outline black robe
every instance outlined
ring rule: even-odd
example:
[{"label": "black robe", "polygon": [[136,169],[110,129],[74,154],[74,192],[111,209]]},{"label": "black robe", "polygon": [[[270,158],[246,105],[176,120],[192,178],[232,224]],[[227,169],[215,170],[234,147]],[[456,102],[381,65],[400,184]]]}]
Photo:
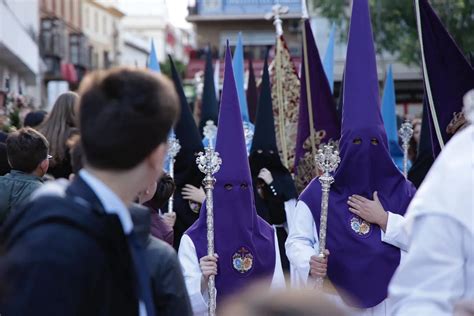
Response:
[{"label": "black robe", "polygon": [[[289,271],[289,262],[286,255],[285,244],[288,235],[285,229],[279,225],[286,223],[286,217],[285,202],[291,199],[297,199],[296,189],[290,173],[283,165],[276,151],[267,151],[261,150],[252,152],[249,158],[249,161],[252,175],[256,210],[259,216],[266,220],[270,224],[277,225],[276,230],[279,246],[282,267],[284,271]],[[258,178],[258,174],[262,168],[268,169],[271,173],[273,178],[273,182],[269,184]],[[258,192],[259,187],[262,190]]]}]

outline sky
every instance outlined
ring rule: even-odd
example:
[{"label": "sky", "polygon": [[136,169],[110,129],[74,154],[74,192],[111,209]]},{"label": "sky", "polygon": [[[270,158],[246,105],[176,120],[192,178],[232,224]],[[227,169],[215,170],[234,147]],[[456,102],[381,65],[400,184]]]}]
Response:
[{"label": "sky", "polygon": [[173,25],[180,27],[186,28],[190,28],[192,26],[187,22],[186,22],[185,18],[187,15],[187,8],[189,0],[166,0],[168,9],[168,13],[170,18],[170,23],[171,21]]},{"label": "sky", "polygon": [[192,26],[186,20],[188,3],[194,3],[194,0],[98,0],[98,2],[108,5],[116,5],[127,14],[152,14],[161,15],[163,12],[163,4],[166,3],[168,13],[170,21],[174,26],[185,28],[189,28]]}]

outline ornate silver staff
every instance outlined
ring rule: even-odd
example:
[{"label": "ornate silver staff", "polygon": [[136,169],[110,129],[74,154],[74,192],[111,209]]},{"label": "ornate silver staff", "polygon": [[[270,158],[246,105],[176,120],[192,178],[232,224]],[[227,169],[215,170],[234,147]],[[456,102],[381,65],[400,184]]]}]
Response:
[{"label": "ornate silver staff", "polygon": [[[214,255],[214,228],[213,205],[213,192],[215,181],[216,181],[213,175],[219,170],[222,162],[218,152],[215,152],[212,146],[206,146],[205,153],[200,152],[196,160],[199,170],[205,174],[205,178],[203,179],[203,183],[206,193],[206,199],[207,221],[206,219],[207,227],[207,255]],[[210,316],[216,316],[216,299],[215,276],[211,275],[208,281],[209,302],[208,311]]]},{"label": "ornate silver staff", "polygon": [[[318,167],[323,173],[319,178],[319,180],[322,186],[321,208],[319,237],[319,252],[318,256],[321,258],[325,257],[326,242],[327,222],[329,195],[331,184],[335,181],[331,173],[335,171],[340,162],[339,152],[331,145],[324,145],[322,149],[319,149],[315,157],[316,163]],[[318,289],[321,289],[324,281],[320,276],[316,281],[316,285]]]},{"label": "ornate silver staff", "polygon": [[208,120],[203,128],[203,134],[208,141],[208,146],[211,146],[213,149],[214,147],[214,143],[217,133],[217,127],[214,122],[215,121],[209,120]]},{"label": "ornate silver staff", "polygon": [[399,133],[400,137],[402,140],[402,146],[404,154],[403,161],[403,171],[405,178],[407,177],[408,169],[408,152],[409,142],[414,132],[412,123],[411,122],[407,120],[402,124],[400,130],[399,128]]},{"label": "ornate silver staff", "polygon": [[[176,137],[175,133],[173,132],[172,132],[168,139],[168,149],[169,169],[169,173],[170,177],[174,179],[174,168],[175,158],[181,148],[179,141]],[[169,199],[168,206],[168,212],[173,212],[174,193]]]}]

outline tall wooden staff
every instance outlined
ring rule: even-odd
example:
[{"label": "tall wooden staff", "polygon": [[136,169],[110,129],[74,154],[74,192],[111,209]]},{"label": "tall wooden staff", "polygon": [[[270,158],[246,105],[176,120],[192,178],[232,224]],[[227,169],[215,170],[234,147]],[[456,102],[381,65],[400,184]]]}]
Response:
[{"label": "tall wooden staff", "polygon": [[[203,179],[203,183],[206,193],[206,206],[207,214],[206,212],[207,234],[207,255],[214,255],[214,227],[213,204],[213,193],[214,185],[216,180],[213,175],[219,170],[222,162],[218,152],[215,152],[211,142],[211,146],[206,146],[204,153],[200,152],[196,158],[196,162],[200,171],[205,174],[205,178]],[[208,281],[209,303],[208,310],[209,316],[216,316],[216,299],[215,276],[211,275]]]},{"label": "tall wooden staff", "polygon": [[278,118],[279,136],[281,144],[282,153],[283,157],[283,162],[286,168],[289,168],[288,163],[288,149],[286,141],[285,126],[285,121],[284,112],[285,114],[283,95],[283,75],[279,73],[282,63],[283,63],[281,54],[277,53],[281,50],[281,41],[277,38],[284,34],[283,33],[281,15],[287,14],[289,12],[289,8],[285,6],[281,6],[280,4],[277,4],[272,7],[272,12],[265,15],[266,20],[271,20],[273,18],[274,22],[273,23],[275,27],[277,39],[276,42],[277,44],[275,58],[276,83],[277,87],[278,111]]},{"label": "tall wooden staff", "polygon": [[402,140],[402,146],[404,155],[403,158],[403,171],[405,178],[407,178],[408,170],[408,149],[410,140],[413,135],[414,129],[413,131],[413,126],[411,122],[407,120],[407,121],[402,124],[400,130],[399,128],[399,133],[400,137]]},{"label": "tall wooden staff", "polygon": [[[321,209],[319,233],[319,257],[324,258],[325,256],[326,243],[327,221],[329,195],[331,184],[335,181],[331,173],[335,171],[340,162],[339,152],[331,145],[324,145],[322,149],[319,149],[315,158],[317,166],[322,172],[322,174],[319,178],[321,185],[322,192],[321,203]],[[321,290],[324,280],[322,277],[318,277],[316,281],[316,287]]]},{"label": "tall wooden staff", "polygon": [[[179,152],[181,148],[179,141],[176,137],[176,136],[173,130],[172,132],[168,139],[168,147],[169,169],[169,173],[170,177],[174,179],[174,168],[175,158],[176,156]],[[173,212],[174,193],[169,199],[168,206],[168,213]]]},{"label": "tall wooden staff", "polygon": [[[304,24],[304,21],[309,18],[306,4],[306,0],[302,0],[302,21],[303,43],[303,65],[305,73],[306,95],[308,110],[309,125],[310,137],[311,151],[311,155],[316,155],[316,140],[314,126],[314,120],[312,102],[311,79],[310,75],[309,66],[308,54],[307,49],[307,39],[306,28]],[[304,97],[303,95],[299,97]]]}]

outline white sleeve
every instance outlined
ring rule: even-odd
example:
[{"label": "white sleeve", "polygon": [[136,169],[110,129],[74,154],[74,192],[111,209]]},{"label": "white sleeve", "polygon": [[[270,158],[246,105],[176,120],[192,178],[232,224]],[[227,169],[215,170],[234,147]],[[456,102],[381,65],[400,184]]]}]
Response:
[{"label": "white sleeve", "polygon": [[312,214],[307,205],[300,200],[297,204],[295,213],[293,217],[293,222],[285,245],[287,257],[294,268],[291,282],[293,286],[303,287],[308,285],[310,268],[309,263],[311,256],[318,254],[315,249],[318,249],[318,239],[315,225]]},{"label": "white sleeve", "polygon": [[392,245],[399,248],[404,251],[408,251],[408,240],[409,238],[406,232],[403,228],[405,224],[405,218],[401,215],[388,212],[388,218],[385,232],[381,231],[381,240],[384,242]]},{"label": "white sleeve", "polygon": [[462,297],[465,290],[466,277],[464,272],[466,256],[464,251],[465,228],[456,222],[445,216],[424,215],[415,219],[412,232],[413,236],[409,251],[406,256],[404,261],[397,270],[389,287],[389,296],[393,302],[391,315],[397,316],[414,315],[430,315],[443,316],[452,315],[454,303]]},{"label": "white sleeve", "polygon": [[293,218],[296,211],[296,203],[297,203],[296,199],[291,199],[283,203],[284,204],[287,222],[287,227],[288,231],[291,230],[291,227],[293,223]]},{"label": "white sleeve", "polygon": [[276,229],[274,229],[275,259],[275,264],[274,273],[272,279],[271,288],[274,289],[282,289],[286,288],[285,280],[281,262],[278,239],[277,238]]},{"label": "white sleeve", "polygon": [[201,292],[201,281],[202,275],[194,244],[188,235],[183,234],[178,251],[178,258],[181,264],[184,278],[187,290],[191,303],[194,315],[208,315],[208,305],[207,303],[208,299],[207,295],[203,295]]}]

